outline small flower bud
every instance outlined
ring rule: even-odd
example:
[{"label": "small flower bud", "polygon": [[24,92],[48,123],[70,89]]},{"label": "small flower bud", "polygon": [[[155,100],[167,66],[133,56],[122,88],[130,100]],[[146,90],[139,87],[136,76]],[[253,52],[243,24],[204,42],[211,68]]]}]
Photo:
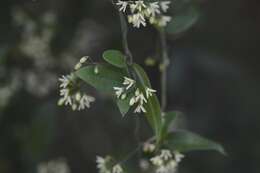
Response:
[{"label": "small flower bud", "polygon": [[98,66],[95,66],[94,71],[95,74],[98,74],[99,72]]},{"label": "small flower bud", "polygon": [[125,94],[123,94],[121,97],[122,101],[123,100],[128,96]]},{"label": "small flower bud", "polygon": [[76,101],[80,101],[81,97],[81,96],[80,92],[77,92],[75,96]]},{"label": "small flower bud", "polygon": [[85,56],[80,59],[80,63],[82,64],[86,62],[88,60],[89,56]]},{"label": "small flower bud", "polygon": [[60,100],[59,98],[58,105],[58,106],[62,106],[64,103],[65,101],[62,97]]},{"label": "small flower bud", "polygon": [[80,63],[76,64],[74,68],[75,70],[79,70],[82,66],[82,65],[83,64]]},{"label": "small flower bud", "polygon": [[77,105],[75,104],[72,105],[72,109],[74,112],[77,108]]}]

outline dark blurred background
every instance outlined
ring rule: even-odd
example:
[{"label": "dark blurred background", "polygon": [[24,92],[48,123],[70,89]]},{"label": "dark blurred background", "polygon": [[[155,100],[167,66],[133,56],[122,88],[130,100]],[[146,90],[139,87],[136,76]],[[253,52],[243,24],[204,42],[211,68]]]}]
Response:
[{"label": "dark blurred background", "polygon": [[[123,155],[135,147],[135,140],[134,133],[136,117],[130,116],[122,118],[115,104],[105,95],[97,93],[90,87],[88,91],[95,95],[98,99],[91,109],[81,112],[74,112],[67,108],[57,106],[58,94],[58,84],[57,80],[60,75],[69,73],[79,58],[85,55],[89,55],[96,61],[102,61],[102,51],[110,48],[121,49],[121,37],[118,17],[116,12],[108,0],[2,0],[0,7],[0,173],[26,173],[35,172],[36,168],[39,163],[58,158],[65,158],[72,173],[96,172],[95,156],[108,154]],[[180,173],[260,173],[260,167],[260,105],[258,100],[260,96],[259,64],[260,52],[260,1],[256,0],[174,0],[172,9],[173,23],[167,28],[171,64],[168,77],[168,110],[177,110],[181,112],[177,126],[191,130],[223,144],[229,155],[224,157],[214,152],[196,152],[188,153],[180,166]],[[131,29],[129,39],[130,47],[133,52],[135,61],[143,65],[151,78],[154,88],[160,90],[158,68],[146,66],[144,62],[147,57],[156,57],[154,51],[158,43],[158,37],[155,30],[151,26],[139,30]],[[142,120],[141,133],[144,138],[150,135],[149,129]]]}]

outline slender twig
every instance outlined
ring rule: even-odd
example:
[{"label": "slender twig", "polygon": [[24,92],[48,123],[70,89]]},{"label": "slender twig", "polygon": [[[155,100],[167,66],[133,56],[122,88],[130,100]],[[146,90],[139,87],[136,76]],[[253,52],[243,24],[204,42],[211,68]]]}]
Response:
[{"label": "slender twig", "polygon": [[[127,64],[127,69],[129,76],[135,79],[136,78],[134,74],[131,73],[130,68],[133,63],[133,57],[131,52],[129,48],[128,41],[128,27],[125,16],[124,15],[121,11],[119,11],[116,5],[113,0],[112,1],[112,3],[118,12],[119,18],[120,18],[120,22],[122,37],[122,44],[124,51],[125,56],[125,60]],[[135,126],[135,128],[134,135],[137,142],[139,144],[141,143],[140,136],[140,120],[138,116],[136,119]]]},{"label": "slender twig", "polygon": [[121,26],[122,36],[122,43],[126,57],[126,62],[127,60],[128,65],[132,65],[133,61],[133,57],[128,45],[128,28],[125,17],[123,13],[119,11],[120,22]]},{"label": "slender twig", "polygon": [[123,164],[129,160],[141,149],[142,145],[143,144],[140,144],[131,152],[122,160],[117,164]]},{"label": "slender twig", "polygon": [[115,8],[118,12],[120,20],[121,31],[122,35],[122,43],[124,51],[126,57],[125,58],[127,59],[125,59],[128,65],[131,66],[133,62],[133,57],[128,45],[128,28],[126,20],[124,15],[120,10],[119,12],[118,8],[113,0],[111,0],[112,3]]},{"label": "slender twig", "polygon": [[168,57],[167,45],[166,36],[164,28],[159,28],[159,34],[161,45],[161,52],[162,60],[161,83],[161,103],[162,111],[165,111],[167,104],[167,69],[170,62],[169,55]]},{"label": "slender twig", "polygon": [[119,164],[123,164],[129,160],[134,156],[137,154],[135,153],[138,153],[142,148],[145,143],[149,143],[155,140],[155,137],[152,137],[148,139],[144,142],[142,142],[138,143],[137,147],[128,154],[127,154],[125,158],[119,162],[117,163]]}]

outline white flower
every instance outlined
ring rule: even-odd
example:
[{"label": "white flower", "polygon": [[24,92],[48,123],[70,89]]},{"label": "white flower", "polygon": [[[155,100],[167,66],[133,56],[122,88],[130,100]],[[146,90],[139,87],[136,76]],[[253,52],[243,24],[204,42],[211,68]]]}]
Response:
[{"label": "white flower", "polygon": [[63,75],[62,77],[58,79],[61,83],[60,86],[61,88],[65,88],[69,86],[67,85],[69,85],[71,81],[72,75]]},{"label": "white flower", "polygon": [[175,158],[176,162],[178,162],[179,163],[185,156],[179,152],[178,151],[174,151]]},{"label": "white flower", "polygon": [[70,171],[69,167],[64,159],[61,158],[57,160],[53,160],[46,163],[40,163],[37,168],[37,173],[70,173]]},{"label": "white flower", "polygon": [[176,169],[178,165],[178,164],[175,160],[172,160],[168,162],[167,166],[168,170],[173,170],[174,173]]},{"label": "white flower", "polygon": [[172,158],[172,155],[170,150],[161,150],[161,152],[160,157],[166,161]]},{"label": "white flower", "polygon": [[127,90],[132,87],[135,83],[135,81],[134,80],[127,77],[124,77],[124,80],[123,85],[127,85],[126,90]]},{"label": "white flower", "polygon": [[[71,74],[72,75],[62,76],[63,77],[58,80],[61,82],[60,88],[61,87],[60,91],[60,95],[61,97],[58,102],[58,106],[67,105],[71,106],[72,110],[82,110],[90,107],[90,103],[95,101],[95,98],[91,96],[84,94],[83,95],[80,91],[74,90],[78,88],[76,87],[75,89],[76,80],[72,78],[75,77]],[[75,80],[74,82],[72,81]]]},{"label": "white flower", "polygon": [[105,158],[98,156],[96,158],[97,168],[98,168],[100,173],[110,173],[109,169],[107,167],[107,160]]},{"label": "white flower", "polygon": [[137,9],[139,12],[143,12],[141,11],[146,8],[146,4],[145,6],[144,1],[140,0],[136,1],[135,2],[135,3],[130,5],[131,12],[134,13]]},{"label": "white flower", "polygon": [[161,166],[156,169],[156,173],[170,173],[167,171],[169,171],[167,167],[163,165],[164,166]]},{"label": "white flower", "polygon": [[163,165],[163,161],[161,157],[160,156],[156,156],[154,157],[153,157],[149,160],[156,166],[162,166]]},{"label": "white flower", "polygon": [[138,93],[140,94],[137,94],[135,98],[136,102],[140,102],[141,106],[144,102],[147,103],[147,102],[146,98],[145,98],[143,93]]},{"label": "white flower", "polygon": [[117,97],[117,98],[121,98],[120,97],[124,91],[124,88],[120,87],[113,87],[114,91],[115,89],[115,93]]},{"label": "white flower", "polygon": [[176,169],[178,165],[176,161],[174,160],[170,160],[170,161],[165,164],[165,163],[159,166],[157,166],[156,171],[156,173],[175,173],[177,169]]},{"label": "white flower", "polygon": [[97,168],[101,169],[102,168],[105,166],[106,161],[103,157],[99,156],[96,157]]},{"label": "white flower", "polygon": [[146,11],[147,11],[148,15],[156,16],[154,15],[159,14],[161,13],[160,10],[160,6],[157,4],[160,2],[152,2],[154,3],[150,3],[149,6]]},{"label": "white flower", "polygon": [[145,91],[146,93],[146,97],[148,98],[152,96],[154,92],[155,94],[156,90],[154,90],[148,87],[147,86]]},{"label": "white flower", "polygon": [[125,12],[128,5],[128,2],[119,0],[116,4],[116,5],[120,6],[119,11],[121,11]]},{"label": "white flower", "polygon": [[138,105],[134,111],[134,113],[142,113],[140,112],[146,113],[146,109],[142,106],[144,105]]},{"label": "white flower", "polygon": [[130,100],[129,105],[132,106],[136,103],[136,101],[135,97],[132,97]]},{"label": "white flower", "polygon": [[134,27],[139,28],[140,28],[141,25],[146,26],[146,23],[144,15],[141,13],[135,13],[137,14],[129,15],[128,18],[128,22],[133,24]]},{"label": "white flower", "polygon": [[168,22],[170,22],[172,18],[169,16],[161,16],[160,20],[159,18],[158,21],[158,26],[163,27],[165,27],[166,26]]},{"label": "white flower", "polygon": [[64,103],[66,105],[72,105],[72,97],[70,95],[70,90],[68,89],[61,89],[60,92],[60,96],[64,96],[59,100],[60,103]]},{"label": "white flower", "polygon": [[148,170],[150,166],[150,163],[145,159],[141,159],[139,162],[139,167],[144,171]]},{"label": "white flower", "polygon": [[169,6],[171,2],[169,1],[163,1],[159,3],[161,4],[160,5],[163,11],[163,12],[167,12],[167,11],[169,8]]},{"label": "white flower", "polygon": [[65,88],[63,89],[61,89],[60,92],[60,96],[67,97],[69,96],[69,89]]},{"label": "white flower", "polygon": [[162,27],[164,27],[168,24],[167,23],[171,21],[172,17],[168,16],[162,16],[158,21],[158,25]]},{"label": "white flower", "polygon": [[122,167],[118,164],[114,166],[113,165],[112,172],[113,173],[123,173],[123,171]]},{"label": "white flower", "polygon": [[82,110],[86,108],[90,108],[90,103],[95,101],[95,98],[91,96],[84,94],[81,98],[79,102],[78,110]]},{"label": "white flower", "polygon": [[160,155],[158,155],[150,159],[154,166],[155,165],[156,167],[156,173],[175,173],[177,169],[178,165],[178,162],[171,157],[173,157],[171,151],[169,150],[164,149],[163,151],[162,149]]},{"label": "white flower", "polygon": [[137,88],[135,92],[135,96],[130,99],[129,105],[131,106],[135,104],[135,103],[139,103],[138,104],[135,110],[134,109],[134,113],[142,113],[140,112],[146,113],[146,110],[143,105],[144,103],[148,103],[147,102],[146,98],[145,98],[143,93]]}]

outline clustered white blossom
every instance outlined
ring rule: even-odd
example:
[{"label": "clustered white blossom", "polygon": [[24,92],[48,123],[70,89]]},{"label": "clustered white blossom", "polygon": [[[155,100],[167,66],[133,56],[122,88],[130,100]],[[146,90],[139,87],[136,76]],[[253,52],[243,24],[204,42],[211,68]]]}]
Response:
[{"label": "clustered white blossom", "polygon": [[[83,110],[86,108],[90,108],[90,104],[95,101],[95,98],[82,92],[77,89],[77,77],[72,73],[68,75],[64,75],[58,80],[61,82],[60,87],[60,95],[61,97],[58,102],[58,105],[67,105],[71,106],[73,110],[79,110],[77,111]],[[77,65],[76,64],[75,69],[79,69],[82,65],[84,63],[87,61],[87,57],[82,57],[84,58],[81,58]]]},{"label": "clustered white blossom", "polygon": [[156,173],[175,173],[177,169],[178,165],[178,164],[184,157],[185,156],[176,151],[172,152],[169,150],[164,149],[162,150],[161,150],[160,154],[153,157],[150,160],[155,167],[156,171]]},{"label": "clustered white blossom", "polygon": [[56,159],[58,160],[54,160],[44,163],[40,163],[37,168],[37,173],[70,173],[70,171],[69,167],[64,159]]},{"label": "clustered white blossom", "polygon": [[170,18],[172,17],[162,14],[167,12],[169,8],[169,6],[171,2],[170,1],[152,2],[144,2],[143,0],[131,1],[126,1],[118,0],[116,4],[119,8],[119,11],[121,11],[125,13],[128,13],[128,22],[132,24],[134,27],[138,28],[142,25],[145,27],[147,24],[147,20],[150,24],[155,25],[161,27],[165,27],[167,24],[172,19]]},{"label": "clustered white blossom", "polygon": [[134,113],[146,113],[146,108],[145,110],[144,104],[148,102],[146,101],[157,91],[147,87],[145,89],[145,95],[141,90],[141,89],[134,87],[136,83],[136,81],[130,78],[126,77],[124,77],[124,80],[122,84],[125,86],[121,87],[114,87],[115,93],[118,99],[122,99],[123,100],[126,98],[130,91],[130,89],[134,89],[134,97],[133,95],[129,102],[129,105],[132,106],[136,105],[136,107],[134,111]]},{"label": "clustered white blossom", "polygon": [[124,172],[123,169],[120,164],[112,164],[112,158],[109,156],[105,157],[105,158],[98,156],[96,158],[97,167],[99,171],[99,173],[122,173]]}]

